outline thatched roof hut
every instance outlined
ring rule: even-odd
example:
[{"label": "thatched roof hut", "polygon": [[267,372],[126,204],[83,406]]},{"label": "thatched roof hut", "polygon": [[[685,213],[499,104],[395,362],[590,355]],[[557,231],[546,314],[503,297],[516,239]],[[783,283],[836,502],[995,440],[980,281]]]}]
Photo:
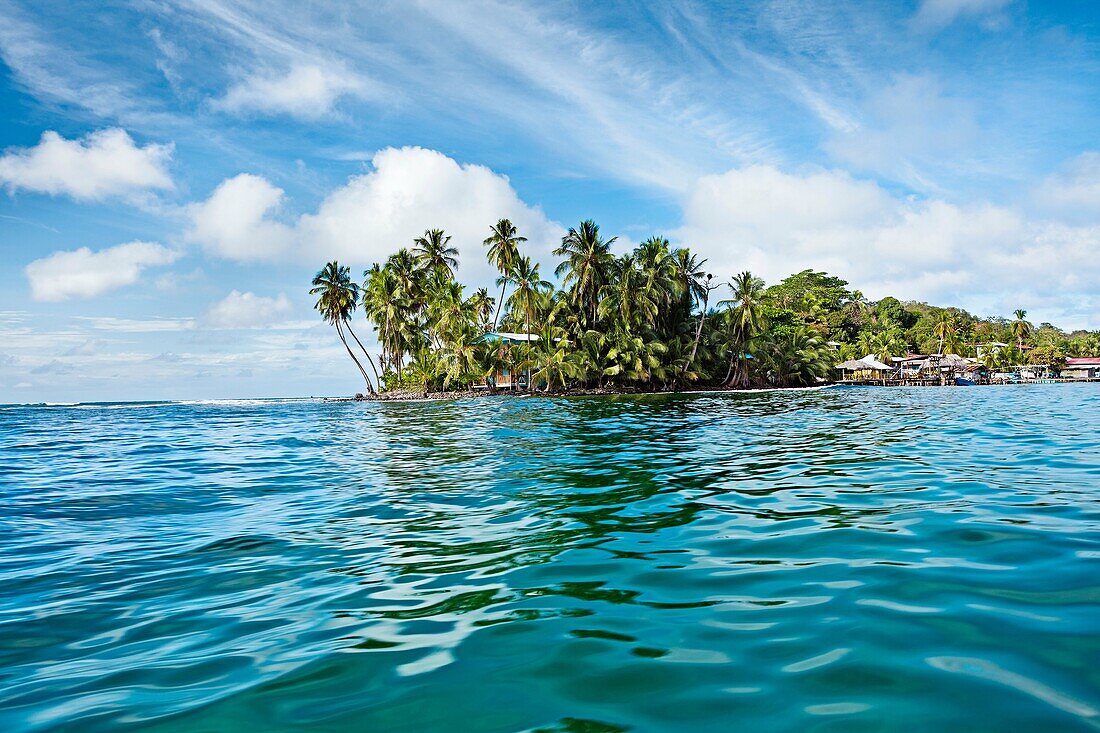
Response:
[{"label": "thatched roof hut", "polygon": [[839,364],[834,368],[844,371],[850,371],[854,372],[863,371],[874,371],[878,372],[889,371],[893,371],[893,367],[887,365],[879,361],[872,355],[868,355],[861,359],[857,360],[849,360]]}]

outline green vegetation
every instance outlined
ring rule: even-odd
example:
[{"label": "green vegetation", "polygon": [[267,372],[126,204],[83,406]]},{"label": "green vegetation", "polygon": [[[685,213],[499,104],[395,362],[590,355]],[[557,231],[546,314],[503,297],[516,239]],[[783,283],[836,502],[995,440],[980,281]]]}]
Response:
[{"label": "green vegetation", "polygon": [[[705,270],[706,261],[660,237],[651,237],[631,251],[617,256],[592,220],[570,229],[554,252],[560,289],[544,277],[539,264],[521,252],[525,238],[504,218],[492,226],[484,244],[488,261],[499,273],[500,298],[494,299],[484,287],[468,295],[454,275],[459,253],[442,230],[432,229],[366,272],[362,287],[352,281],[349,268],[330,261],[314,278],[311,293],[318,296],[316,307],[325,321],[332,324],[371,392],[380,389],[446,390],[478,386],[503,369],[527,375],[526,383],[543,390],[583,389],[664,390],[697,386],[807,386],[829,379],[837,361],[873,354],[882,361],[908,353],[976,355],[990,369],[1028,363],[1063,364],[1066,356],[1100,356],[1100,333],[1066,333],[1045,322],[1034,327],[1018,309],[1013,320],[977,317],[959,308],[941,308],[887,297],[872,303],[840,278],[808,269],[771,286],[745,271],[724,282]],[[382,352],[377,367],[350,326],[351,317],[360,306],[376,332]],[[481,339],[489,330],[537,335],[528,343]],[[366,357],[369,373],[344,335],[349,334]],[[716,290],[725,291],[726,299],[711,296]]]}]

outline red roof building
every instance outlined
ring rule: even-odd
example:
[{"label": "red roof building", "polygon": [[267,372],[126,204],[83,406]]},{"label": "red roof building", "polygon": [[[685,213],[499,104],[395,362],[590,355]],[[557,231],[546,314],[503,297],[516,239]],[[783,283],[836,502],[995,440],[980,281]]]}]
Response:
[{"label": "red roof building", "polygon": [[1061,376],[1074,379],[1095,379],[1100,378],[1100,358],[1096,357],[1071,357],[1066,359],[1066,366],[1061,372]]}]

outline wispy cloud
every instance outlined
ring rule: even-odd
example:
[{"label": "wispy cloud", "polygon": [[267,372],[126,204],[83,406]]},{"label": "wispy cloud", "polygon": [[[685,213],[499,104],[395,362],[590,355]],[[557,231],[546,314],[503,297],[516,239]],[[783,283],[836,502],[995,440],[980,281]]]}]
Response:
[{"label": "wispy cloud", "polygon": [[939,31],[962,17],[982,17],[987,28],[994,28],[1001,24],[996,13],[1010,4],[1011,0],[923,0],[912,21],[913,26],[922,31]]},{"label": "wispy cloud", "polygon": [[98,330],[131,333],[175,332],[195,329],[196,322],[195,318],[167,318],[159,317],[143,319],[129,319],[110,317],[97,317],[75,316],[75,320],[87,323],[92,328]]},{"label": "wispy cloud", "polygon": [[251,292],[241,292],[233,289],[226,297],[212,305],[208,310],[205,317],[206,322],[216,328],[234,329],[255,328],[281,322],[292,310],[291,302],[284,293],[274,297],[259,296]]},{"label": "wispy cloud", "polygon": [[265,71],[230,91],[217,105],[246,108],[259,99],[252,90],[263,86],[265,99],[278,98],[288,87],[303,87],[294,99],[315,98],[309,113],[330,111],[341,90],[319,83],[320,72],[306,85],[306,74],[293,69],[328,68],[324,59],[337,54],[345,67],[337,79],[386,79],[385,94],[372,95],[383,107],[439,123],[461,122],[487,132],[502,125],[523,135],[548,153],[565,156],[594,173],[661,190],[681,188],[698,173],[713,168],[715,151],[729,164],[775,159],[770,136],[764,126],[696,78],[692,71],[671,63],[661,50],[625,35],[588,27],[548,6],[480,1],[455,4],[414,4],[402,6],[402,14],[388,13],[383,6],[357,6],[351,11],[360,22],[334,25],[326,12],[276,12],[267,4],[193,0],[181,5],[196,22],[236,43],[259,69],[292,69],[285,75]]}]

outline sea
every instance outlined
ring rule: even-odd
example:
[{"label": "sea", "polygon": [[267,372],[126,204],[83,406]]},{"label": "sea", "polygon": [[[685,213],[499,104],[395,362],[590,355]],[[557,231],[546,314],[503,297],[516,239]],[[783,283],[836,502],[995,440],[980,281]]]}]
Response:
[{"label": "sea", "polygon": [[394,731],[615,733],[625,731],[1100,731],[1100,383],[945,388],[830,388],[805,391],[580,397],[515,396],[401,403],[252,400],[0,406],[0,731],[245,731]]}]

